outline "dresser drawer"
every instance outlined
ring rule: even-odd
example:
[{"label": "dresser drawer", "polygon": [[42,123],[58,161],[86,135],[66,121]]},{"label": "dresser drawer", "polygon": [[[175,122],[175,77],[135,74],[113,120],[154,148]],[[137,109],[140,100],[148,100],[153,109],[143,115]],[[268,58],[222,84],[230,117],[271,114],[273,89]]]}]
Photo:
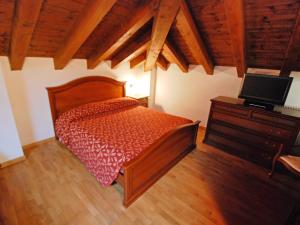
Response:
[{"label": "dresser drawer", "polygon": [[244,117],[248,117],[249,111],[246,109],[237,108],[224,105],[216,104],[215,104],[213,108],[214,112],[215,111],[223,112],[235,115]]},{"label": "dresser drawer", "polygon": [[282,125],[293,127],[297,127],[297,125],[296,121],[294,121],[283,118],[272,116],[265,114],[254,112],[252,114],[252,118],[257,120],[270,122],[272,123],[276,123]]},{"label": "dresser drawer", "polygon": [[283,129],[283,128],[276,127],[266,124],[263,123],[237,117],[230,115],[217,112],[213,112],[212,117],[213,120],[217,120],[244,128],[246,128],[254,131],[259,132],[262,134],[269,135],[283,139],[287,139],[291,137],[293,135],[292,131]]},{"label": "dresser drawer", "polygon": [[210,128],[212,131],[231,136],[233,139],[237,139],[241,140],[247,144],[257,148],[264,149],[262,150],[268,149],[277,153],[278,150],[281,143],[273,141],[260,136],[254,135],[240,130],[236,128],[228,127],[221,124],[213,123]]},{"label": "dresser drawer", "polygon": [[213,132],[211,132],[207,137],[207,142],[221,148],[230,153],[245,159],[259,164],[268,168],[270,168],[272,160],[272,159],[276,153],[272,153],[267,151],[260,151],[260,150],[235,141],[232,139],[224,137]]}]

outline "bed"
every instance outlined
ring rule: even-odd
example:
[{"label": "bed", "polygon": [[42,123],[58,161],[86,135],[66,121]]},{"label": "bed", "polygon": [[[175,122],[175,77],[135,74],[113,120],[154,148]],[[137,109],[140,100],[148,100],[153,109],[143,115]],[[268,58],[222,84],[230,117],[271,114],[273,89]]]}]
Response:
[{"label": "bed", "polygon": [[91,76],[78,79],[57,87],[47,88],[53,124],[55,131],[55,137],[61,141],[69,150],[73,152],[102,185],[107,186],[115,181],[121,185],[124,191],[124,198],[123,203],[126,208],[131,204],[152,185],[195,147],[199,121],[193,122],[189,120],[159,112],[138,105],[137,101],[125,96],[125,82],[120,82],[103,76]]}]

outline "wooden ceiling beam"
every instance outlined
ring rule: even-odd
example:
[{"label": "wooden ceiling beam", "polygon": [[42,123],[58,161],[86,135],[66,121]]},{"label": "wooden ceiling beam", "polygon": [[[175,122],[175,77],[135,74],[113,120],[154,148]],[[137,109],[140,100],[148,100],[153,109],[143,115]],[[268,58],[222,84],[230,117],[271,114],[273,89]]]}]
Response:
[{"label": "wooden ceiling beam", "polygon": [[168,60],[161,54],[160,54],[157,59],[156,64],[158,66],[163,70],[165,71],[169,68],[170,64]]},{"label": "wooden ceiling beam", "polygon": [[289,76],[293,69],[295,69],[298,63],[300,63],[296,61],[300,58],[300,7],[298,10],[298,15],[296,20],[295,25],[292,36],[291,36],[287,51],[286,52],[285,59],[281,68],[280,75],[281,76]]},{"label": "wooden ceiling beam", "polygon": [[100,62],[109,58],[118,49],[127,41],[143,26],[152,18],[156,9],[157,5],[157,1],[155,0],[153,1],[149,1],[148,4],[143,5],[138,8],[133,13],[133,17],[128,21],[123,21],[122,26],[118,27],[107,40],[98,47],[95,51],[88,59],[87,64],[88,62],[88,68],[91,69],[95,68]]},{"label": "wooden ceiling beam", "polygon": [[224,4],[227,21],[227,23],[229,28],[232,46],[233,52],[234,57],[237,70],[237,73],[239,77],[243,77],[246,72],[247,68],[246,59],[246,47],[245,30],[244,7],[244,1],[242,0],[224,0]]},{"label": "wooden ceiling beam", "polygon": [[166,51],[169,56],[173,58],[168,61],[174,62],[180,68],[182,72],[187,73],[188,71],[189,66],[188,63],[181,52],[177,49],[174,46],[170,41],[166,40],[164,46],[163,45],[163,50]]},{"label": "wooden ceiling beam", "polygon": [[145,69],[146,71],[152,69],[155,64],[164,44],[172,24],[178,12],[181,0],[160,0],[159,8],[155,17],[154,20],[152,31],[151,42],[149,48],[147,52],[147,56],[145,65]]},{"label": "wooden ceiling beam", "polygon": [[[142,52],[142,53],[131,60],[130,61],[130,69],[135,68],[140,65],[146,61],[146,51]],[[169,68],[170,62],[161,54],[160,54],[157,60],[156,65],[160,67],[161,69],[165,71]]]},{"label": "wooden ceiling beam", "polygon": [[182,0],[179,12],[176,18],[176,26],[185,40],[187,44],[190,51],[194,57],[198,64],[202,64],[206,72],[206,73],[211,75],[213,74],[214,66],[213,61],[210,56],[199,31],[196,25],[195,21],[185,0]]},{"label": "wooden ceiling beam", "polygon": [[68,36],[55,55],[54,59],[55,69],[63,69],[68,63],[93,31],[102,20],[105,16],[110,10],[116,2],[118,0],[93,0],[88,2],[83,11],[75,23],[71,31]]},{"label": "wooden ceiling beam", "polygon": [[42,5],[44,0],[20,0],[16,2],[16,8],[14,20],[10,45],[9,56],[10,65],[12,70],[21,70],[23,66],[27,52],[29,48],[32,37],[33,32],[37,23]]},{"label": "wooden ceiling beam", "polygon": [[143,63],[145,62],[146,58],[146,54],[147,52],[145,51],[141,53],[141,54],[130,60],[130,68],[132,69],[137,67]]},{"label": "wooden ceiling beam", "polygon": [[141,36],[136,39],[131,41],[127,44],[120,50],[111,58],[111,66],[112,68],[116,68],[120,63],[126,60],[130,60],[137,56],[143,52],[146,51],[149,45],[151,36],[150,32],[146,32]]}]

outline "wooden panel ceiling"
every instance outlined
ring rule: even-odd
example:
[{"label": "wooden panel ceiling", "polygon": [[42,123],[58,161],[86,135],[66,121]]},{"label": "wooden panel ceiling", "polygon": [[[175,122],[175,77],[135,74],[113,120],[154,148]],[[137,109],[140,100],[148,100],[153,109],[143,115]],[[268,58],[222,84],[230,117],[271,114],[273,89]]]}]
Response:
[{"label": "wooden panel ceiling", "polygon": [[246,18],[246,34],[248,62],[249,67],[280,69],[284,60],[285,54],[294,28],[297,15],[299,8],[299,0],[282,0],[278,1],[270,0],[245,0]]},{"label": "wooden panel ceiling", "polygon": [[[227,9],[229,0],[185,0],[188,12],[191,16],[187,22],[183,21],[182,4],[166,38],[172,43],[172,49],[176,49],[176,55],[180,55],[181,60],[189,64],[203,64],[204,60],[211,63],[211,68],[215,65],[228,66],[237,66],[237,60],[234,52],[232,28]],[[299,29],[295,29],[300,6],[300,0],[232,0],[232,4],[238,2],[242,4],[243,11],[240,15],[244,15],[245,25],[240,27],[245,30],[245,35],[236,34],[236,36],[245,37],[246,67],[281,69],[287,57],[287,50],[292,37],[297,37]],[[26,56],[37,57],[54,57],[67,38],[78,18],[82,15],[90,0],[44,0],[42,5],[37,23],[34,30]],[[160,5],[161,0],[117,0],[107,14],[102,18],[93,31],[84,42],[76,53],[73,58],[90,58],[101,45],[123,27],[130,19],[133,25],[138,10],[149,6],[149,16],[155,17]],[[14,25],[16,6],[18,1],[12,0],[0,0],[0,55],[9,55],[12,32]],[[144,33],[152,33],[152,20],[134,34],[129,34],[128,39],[123,45],[114,51],[108,59],[120,52],[126,52],[126,48],[139,40]],[[177,62],[161,45],[159,61],[164,57],[165,64]],[[203,51],[207,53],[206,58],[197,55],[191,46],[198,46],[200,50],[202,42],[204,46]],[[296,63],[291,70],[300,70],[300,55],[294,52],[293,56]],[[187,38],[190,29],[196,29],[195,36]],[[189,23],[193,24],[186,30],[181,30]],[[190,39],[196,41],[195,43],[190,43]],[[140,58],[144,59],[145,52]],[[181,65],[181,69],[185,68],[177,61]],[[152,9],[154,14],[150,13]]]},{"label": "wooden panel ceiling", "polygon": [[28,52],[28,56],[39,57],[54,57],[54,56],[61,44],[65,39],[73,25],[76,21],[76,19],[80,14],[85,5],[88,0],[62,0],[45,0],[42,7],[40,14],[39,20],[34,31],[33,35]]},{"label": "wooden panel ceiling", "polygon": [[103,43],[105,39],[109,38],[110,36],[114,35],[114,32],[122,26],[124,22],[128,21],[131,16],[134,9],[138,7],[139,3],[142,4],[142,1],[134,0],[119,0],[112,8],[110,13],[106,16],[89,37],[75,55],[75,58],[88,58],[92,54],[93,50],[99,46],[99,44]]},{"label": "wooden panel ceiling", "polygon": [[[116,67],[121,61],[126,60],[130,60],[147,50],[148,45],[151,38],[151,29],[153,21],[151,19],[149,22],[144,25],[141,29],[124,43],[124,45],[119,48],[111,55],[109,59],[112,61],[112,68],[116,68]],[[117,64],[115,63],[118,62]]]},{"label": "wooden panel ceiling", "polygon": [[5,1],[1,0],[0,3],[0,55],[3,56],[8,55],[9,47],[10,40],[11,36],[12,23],[14,14],[15,0],[7,0]]},{"label": "wooden panel ceiling", "polygon": [[230,66],[234,66],[232,51],[231,41],[227,24],[225,13],[223,0],[211,0],[207,1],[203,0],[188,0],[192,14],[198,26],[199,30],[203,37],[205,43],[212,57],[215,64],[218,65]]},{"label": "wooden panel ceiling", "polygon": [[[190,51],[188,47],[188,44],[184,38],[179,31],[176,25],[176,20],[175,23],[173,27],[171,29],[169,35],[169,39],[171,39],[175,44],[176,42],[177,47],[181,53],[182,52],[183,52],[187,61],[191,64],[192,64],[196,65],[197,63],[196,59],[194,57]],[[172,61],[171,63],[173,63]]]}]

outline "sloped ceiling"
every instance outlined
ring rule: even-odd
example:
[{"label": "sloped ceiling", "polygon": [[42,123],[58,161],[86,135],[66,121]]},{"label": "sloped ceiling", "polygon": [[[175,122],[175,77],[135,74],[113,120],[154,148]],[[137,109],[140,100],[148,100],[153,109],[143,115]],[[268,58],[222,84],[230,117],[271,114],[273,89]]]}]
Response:
[{"label": "sloped ceiling", "polygon": [[[242,76],[248,67],[275,69],[281,70],[281,76],[288,76],[292,70],[300,71],[300,0],[294,0],[173,0],[117,0],[113,1],[97,0],[3,0],[0,4],[0,55],[9,56],[12,69],[21,69],[26,56],[35,57],[50,57],[55,58],[56,68],[61,69],[65,67],[71,58],[87,59],[89,67],[93,68],[103,60],[112,60],[112,66],[116,67],[119,63],[125,60],[131,61],[131,68],[146,63],[146,69],[151,69],[153,63],[166,70],[171,62],[177,64],[182,71],[187,72],[190,64],[202,64],[208,74],[212,74],[214,65],[227,66],[237,66],[238,76]],[[173,12],[170,7],[170,1],[172,6]]]}]

